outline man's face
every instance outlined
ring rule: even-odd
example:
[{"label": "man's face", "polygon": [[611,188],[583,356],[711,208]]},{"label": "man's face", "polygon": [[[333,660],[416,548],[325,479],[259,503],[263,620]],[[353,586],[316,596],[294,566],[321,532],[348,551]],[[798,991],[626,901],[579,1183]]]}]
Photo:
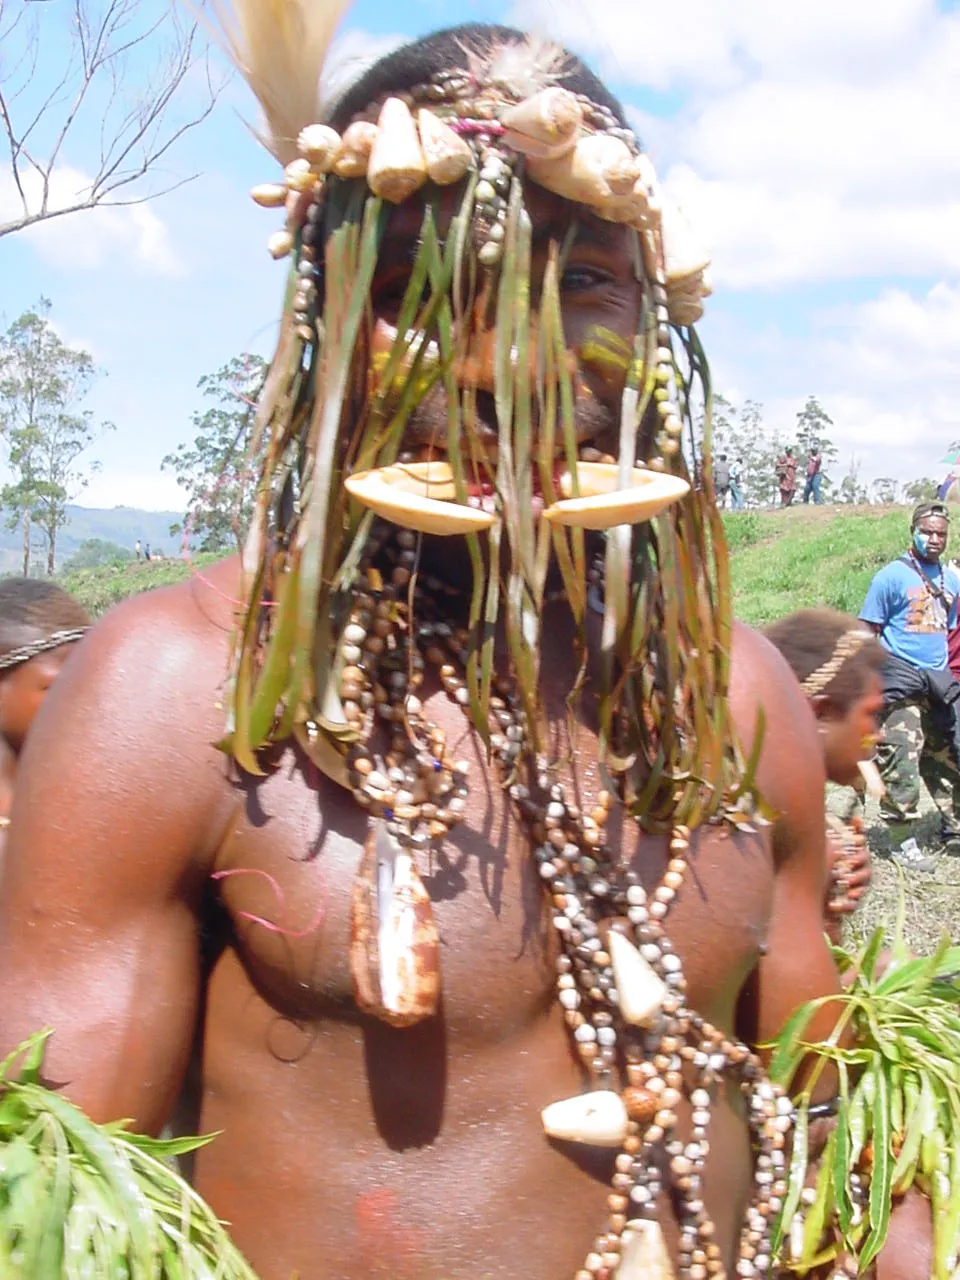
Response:
[{"label": "man's face", "polygon": [[[603,329],[631,345],[639,322],[641,287],[635,276],[631,231],[622,226],[604,221],[530,183],[524,194],[532,228],[531,303],[531,386],[535,387],[537,314],[544,272],[552,252],[561,248],[574,217],[578,220],[578,231],[560,278],[561,312],[576,401],[576,429],[579,442],[615,454],[625,372],[591,365],[588,341]],[[386,229],[372,290],[373,329],[372,356],[387,354],[396,340],[396,321],[418,245],[423,213],[422,201],[410,200],[396,208]],[[495,451],[498,430],[494,403],[495,333],[492,302],[487,315],[475,318],[466,351],[455,371],[459,386],[476,392],[476,433],[487,452]],[[405,437],[407,447],[444,446],[448,423],[447,399],[440,385],[422,399],[410,418]],[[440,197],[439,231],[442,237],[458,202],[459,189],[444,191]],[[535,432],[537,403],[531,406]]]},{"label": "man's face", "polygon": [[942,516],[929,515],[921,519],[916,526],[914,540],[917,549],[923,557],[932,563],[937,563],[946,548],[948,532],[948,521]]}]

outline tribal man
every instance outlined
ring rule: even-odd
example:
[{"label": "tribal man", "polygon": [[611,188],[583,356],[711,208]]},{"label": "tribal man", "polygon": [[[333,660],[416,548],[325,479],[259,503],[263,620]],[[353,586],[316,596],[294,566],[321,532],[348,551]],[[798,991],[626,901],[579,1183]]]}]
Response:
[{"label": "tribal man", "polygon": [[[689,490],[680,432],[705,403],[706,369],[692,325],[701,311],[703,260],[669,237],[654,174],[609,92],[574,58],[499,27],[463,27],[410,45],[373,66],[331,107],[315,99],[325,39],[310,27],[320,6],[244,1],[233,52],[263,103],[286,185],[256,188],[257,202],[287,210],[271,251],[293,254],[279,346],[257,408],[263,460],[257,512],[245,555],[190,583],[127,601],[103,620],[65,674],[23,763],[24,800],[0,897],[0,1029],[10,1044],[44,1024],[54,1029],[45,1070],[98,1121],[127,1116],[154,1132],[170,1117],[193,1053],[200,1060],[202,1129],[220,1134],[197,1158],[196,1183],[264,1280],[388,1277],[440,1280],[767,1275],[771,1224],[782,1197],[790,1106],[767,1081],[752,1047],[773,1037],[799,1002],[840,988],[821,928],[825,878],[823,770],[812,717],[796,682],[771,644],[731,622],[723,536],[709,496]],[[72,786],[50,791],[50,771],[70,768]]]}]

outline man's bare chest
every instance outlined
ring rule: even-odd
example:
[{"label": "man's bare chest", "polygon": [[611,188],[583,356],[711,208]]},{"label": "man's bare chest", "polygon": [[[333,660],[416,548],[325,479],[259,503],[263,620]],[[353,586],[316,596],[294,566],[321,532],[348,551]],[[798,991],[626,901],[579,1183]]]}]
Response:
[{"label": "man's bare chest", "polygon": [[[327,781],[291,749],[267,777],[238,792],[237,812],[216,869],[218,893],[229,918],[230,941],[259,994],[284,1015],[301,1020],[356,1017],[349,961],[351,898],[367,832],[367,816],[348,794]],[[534,864],[529,835],[470,735],[458,744],[471,758],[470,795],[464,821],[452,830],[439,850],[421,855],[419,871],[429,896],[439,936],[443,1010],[449,1028],[465,1036],[501,1036],[539,1016],[554,996],[556,946],[542,882]],[[772,865],[766,841],[711,828],[695,837],[690,859],[691,873],[671,911],[670,935],[684,963],[693,1005],[719,1025],[731,1026],[736,998],[766,933],[772,898]],[[665,842],[640,835],[632,821],[611,822],[611,840],[649,886],[657,883],[665,862]]]}]

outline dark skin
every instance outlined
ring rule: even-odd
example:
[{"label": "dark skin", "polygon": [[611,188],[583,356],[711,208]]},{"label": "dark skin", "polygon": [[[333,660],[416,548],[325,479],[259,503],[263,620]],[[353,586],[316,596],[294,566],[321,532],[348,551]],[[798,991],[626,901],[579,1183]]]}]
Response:
[{"label": "dark skin", "polygon": [[4,820],[0,826],[0,859],[2,859],[13,801],[19,757],[30,728],[49,690],[74,646],[67,644],[8,669],[0,674],[0,819]]},{"label": "dark skin", "polygon": [[[817,722],[827,779],[840,786],[856,786],[860,784],[859,762],[873,756],[879,734],[879,723],[884,704],[882,680],[876,672],[869,671],[861,694],[846,706],[839,705],[826,695],[817,695],[810,700]],[[844,885],[836,886],[832,880],[827,902],[827,930],[835,942],[840,940],[840,917],[853,911],[869,885],[871,877],[870,856],[862,830],[862,819],[853,819],[858,825],[851,830],[856,844],[851,850],[851,835],[845,832],[841,838],[832,832],[828,835],[830,863],[844,858]]]},{"label": "dark skin", "polygon": [[[242,777],[212,745],[224,728],[220,704],[239,572],[231,560],[192,582],[131,600],[103,618],[58,683],[23,755],[10,851],[0,894],[0,1025],[4,1046],[50,1024],[49,1076],[99,1121],[130,1115],[141,1129],[157,1131],[173,1112],[195,1044],[201,1053],[201,1129],[224,1131],[197,1159],[196,1182],[264,1280],[388,1277],[451,1280],[488,1276],[551,1280],[574,1275],[604,1217],[611,1158],[545,1140],[539,1109],[584,1087],[554,995],[554,941],[528,843],[460,710],[429,683],[421,690],[427,713],[472,762],[469,807],[426,880],[442,941],[443,1009],[421,1026],[395,1031],[357,1012],[347,964],[350,894],[366,827],[361,809],[289,745],[276,748],[263,779]],[[691,1004],[718,1026],[761,1043],[775,1034],[799,1002],[840,988],[821,930],[826,868],[822,803],[824,776],[812,713],[780,655],[758,635],[738,627],[733,648],[732,712],[748,751],[760,703],[777,731],[764,745],[757,781],[779,820],[751,837],[713,826],[694,834],[690,877],[670,916],[670,935],[684,962]],[[574,251],[563,301],[572,345],[594,324],[632,335],[640,303],[624,232],[611,227],[604,247]],[[567,783],[589,798],[600,788],[589,694],[575,743],[567,742],[564,698],[576,675],[569,612],[550,605],[543,623],[542,699],[558,754],[573,751]],[[753,1172],[741,1098],[734,1089],[716,1107],[704,1196],[729,1268]],[[653,888],[665,866],[666,841],[611,820],[610,841]],[[217,881],[220,911],[211,915],[211,874],[253,871],[269,874],[284,893],[283,908],[263,875],[236,874]],[[531,191],[534,226],[564,211],[559,201]],[[206,973],[201,962],[201,930],[219,930]],[[72,786],[50,788],[50,769],[70,766]],[[374,297],[378,328],[389,331],[389,308]],[[249,920],[251,913],[282,925],[287,938]],[[481,391],[492,386],[482,361],[471,375]],[[812,1033],[827,1035],[833,1019],[827,1010]],[[669,1211],[663,1209],[669,1241],[677,1239]]]}]

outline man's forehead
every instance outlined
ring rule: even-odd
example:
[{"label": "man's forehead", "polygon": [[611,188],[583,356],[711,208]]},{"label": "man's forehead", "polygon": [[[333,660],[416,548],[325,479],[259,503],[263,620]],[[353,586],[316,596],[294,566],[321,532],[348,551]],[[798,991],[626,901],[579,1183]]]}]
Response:
[{"label": "man's forehead", "polygon": [[[573,224],[577,227],[577,242],[611,252],[622,250],[628,243],[629,230],[626,226],[599,218],[586,207],[564,199],[531,182],[524,183],[524,206],[530,219],[534,247],[546,246],[552,241],[563,242]],[[418,242],[422,229],[425,198],[419,195],[397,205],[391,213],[383,239],[384,248],[398,250]],[[427,199],[434,201],[438,233],[442,239],[459,207],[462,196],[462,185],[454,188],[428,188]]]},{"label": "man's forehead", "polygon": [[922,532],[946,532],[948,528],[949,522],[945,516],[937,515],[929,515],[921,518],[917,527]]}]

